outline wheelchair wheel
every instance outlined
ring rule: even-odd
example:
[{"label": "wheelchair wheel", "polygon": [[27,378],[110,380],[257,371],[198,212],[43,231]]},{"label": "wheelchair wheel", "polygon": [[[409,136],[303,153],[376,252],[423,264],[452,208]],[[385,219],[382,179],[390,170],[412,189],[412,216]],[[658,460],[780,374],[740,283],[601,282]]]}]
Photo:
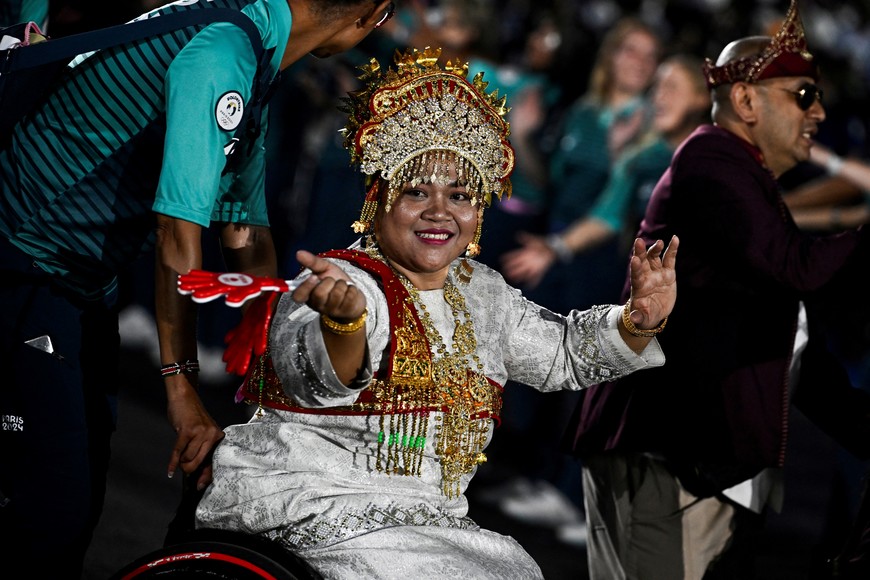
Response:
[{"label": "wheelchair wheel", "polygon": [[323,580],[316,570],[290,551],[266,539],[241,533],[218,530],[197,530],[188,540],[161,548],[136,559],[111,576],[109,580],[139,580],[172,578],[224,580]]}]

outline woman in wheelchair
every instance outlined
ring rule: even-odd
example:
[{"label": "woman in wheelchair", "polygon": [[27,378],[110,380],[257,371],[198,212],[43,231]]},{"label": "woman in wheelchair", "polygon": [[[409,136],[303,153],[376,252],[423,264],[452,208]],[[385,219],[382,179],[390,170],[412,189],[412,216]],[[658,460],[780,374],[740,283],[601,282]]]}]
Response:
[{"label": "woman in wheelchair", "polygon": [[[233,337],[226,355],[229,370],[248,371],[241,394],[259,407],[247,424],[229,426],[214,455],[214,479],[196,508],[196,526],[210,534],[239,533],[281,546],[305,562],[305,572],[328,578],[493,578],[542,578],[540,568],[513,538],[482,529],[468,517],[465,491],[480,462],[500,415],[502,386],[510,379],[543,391],[579,388],[665,362],[655,337],[675,303],[676,239],[666,251],[661,240],[648,250],[637,242],[630,261],[633,298],[625,305],[606,305],[560,317],[530,302],[492,270],[470,258],[478,253],[484,212],[494,198],[509,194],[514,159],[504,99],[486,93],[483,78],[467,79],[467,65],[438,63],[439,50],[396,54],[395,67],[383,71],[374,59],[363,71],[364,87],[349,96],[345,144],[369,182],[360,218],[352,227],[363,237],[349,249],[296,256],[305,269],[294,282],[266,279],[230,280],[225,289],[237,304],[258,293]],[[220,292],[222,275],[198,272],[182,282],[182,290],[207,299]],[[274,291],[283,292],[273,310]]]}]

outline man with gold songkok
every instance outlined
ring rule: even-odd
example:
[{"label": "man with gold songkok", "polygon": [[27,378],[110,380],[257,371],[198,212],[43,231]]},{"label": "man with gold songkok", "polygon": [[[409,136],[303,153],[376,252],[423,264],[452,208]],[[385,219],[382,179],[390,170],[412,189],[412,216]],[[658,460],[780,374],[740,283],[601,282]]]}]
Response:
[{"label": "man with gold songkok", "polygon": [[[471,259],[479,250],[483,213],[494,198],[510,192],[509,176],[514,165],[504,98],[488,93],[480,75],[468,81],[466,64],[438,64],[439,50],[396,52],[395,67],[384,72],[374,60],[364,68],[364,87],[349,96],[346,144],[353,160],[368,177],[369,189],[355,230],[364,237],[352,247],[315,256],[303,251],[296,256],[306,269],[293,284],[264,285],[284,291],[272,317],[269,303],[275,294],[263,294],[247,311],[245,320],[272,318],[265,352],[235,365],[233,343],[228,350],[230,369],[251,369],[241,393],[259,407],[249,423],[229,427],[214,456],[214,480],[197,508],[197,526],[263,535],[295,552],[328,578],[542,578],[539,567],[514,539],[482,529],[467,516],[466,488],[481,461],[500,414],[502,386],[510,379],[547,391],[575,389],[665,363],[656,338],[675,302],[674,266],[678,241],[656,242],[649,250],[638,242],[630,260],[633,295],[626,305],[603,305],[561,317],[529,302],[491,269]],[[240,329],[235,338],[251,335]]]},{"label": "man with gold songkok", "polygon": [[829,282],[866,259],[867,229],[819,238],[798,230],[783,202],[777,178],[810,155],[812,140],[825,116],[815,61],[809,51],[795,1],[775,36],[753,36],[734,41],[724,48],[715,64],[708,60],[704,71],[712,93],[714,125],[701,125],[677,150],[652,195],[638,234],[647,242],[676,234],[681,239],[681,256],[676,268],[680,297],[661,341],[669,362],[659,369],[594,386],[582,393],[572,437],[575,452],[582,458],[589,541],[589,567],[592,580],[649,579],[753,578],[754,542],[767,506],[778,509],[782,502],[781,469],[786,458],[791,403],[850,450],[866,458],[870,452],[870,397],[851,386],[844,370],[832,359],[817,321],[818,305]]}]

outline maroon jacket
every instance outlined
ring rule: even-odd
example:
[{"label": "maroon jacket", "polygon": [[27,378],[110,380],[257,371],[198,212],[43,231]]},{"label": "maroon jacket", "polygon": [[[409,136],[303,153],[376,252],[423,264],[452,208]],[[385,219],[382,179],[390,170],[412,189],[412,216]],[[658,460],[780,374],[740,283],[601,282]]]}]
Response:
[{"label": "maroon jacket", "polygon": [[[677,302],[666,328],[659,338],[668,362],[662,367],[635,373],[616,382],[597,385],[585,391],[568,436],[571,449],[579,455],[609,450],[661,453],[680,476],[698,475],[711,489],[696,489],[708,495],[752,475],[763,467],[783,465],[788,427],[787,375],[793,349],[799,301],[810,303],[817,292],[867,251],[866,230],[821,237],[801,233],[783,204],[775,177],[763,166],[759,150],[724,129],[709,125],[698,128],[678,149],[653,193],[639,233],[648,243],[677,234],[681,241],[677,262]],[[848,379],[817,335],[813,335],[802,383],[794,402],[809,401],[826,409],[817,408],[815,419],[827,427],[844,429],[836,409],[845,400],[865,440],[852,448],[864,454],[870,442],[867,394],[848,387]],[[850,445],[855,431],[842,434]]]}]

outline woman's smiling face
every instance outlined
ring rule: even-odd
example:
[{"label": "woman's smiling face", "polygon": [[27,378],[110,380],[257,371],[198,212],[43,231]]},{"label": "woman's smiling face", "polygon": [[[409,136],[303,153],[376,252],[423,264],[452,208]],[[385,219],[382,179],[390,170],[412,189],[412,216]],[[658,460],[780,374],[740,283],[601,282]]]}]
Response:
[{"label": "woman's smiling face", "polygon": [[375,234],[382,253],[390,261],[394,268],[407,277],[418,289],[425,290],[443,287],[451,262],[462,254],[474,237],[477,225],[479,206],[473,205],[464,185],[457,184],[455,164],[450,162],[447,182],[421,183],[415,186],[406,182],[388,213],[383,199],[379,205],[374,224]]}]

